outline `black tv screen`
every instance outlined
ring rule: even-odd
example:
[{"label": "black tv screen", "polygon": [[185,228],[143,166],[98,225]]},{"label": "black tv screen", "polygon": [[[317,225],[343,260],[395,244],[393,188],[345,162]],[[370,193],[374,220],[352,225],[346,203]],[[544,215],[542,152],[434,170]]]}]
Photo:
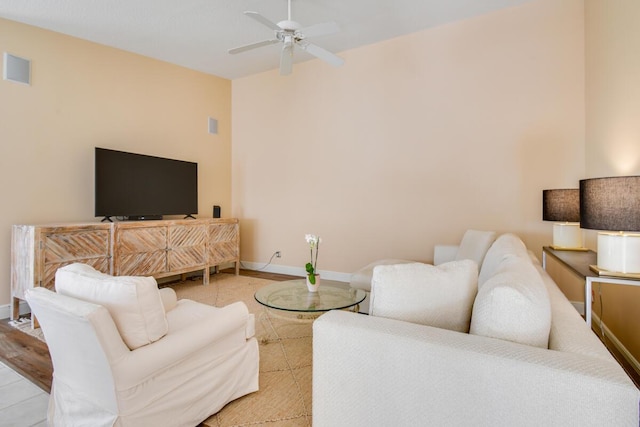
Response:
[{"label": "black tv screen", "polygon": [[128,219],[143,219],[147,217],[160,217],[164,215],[187,215],[198,214],[197,163],[106,149],[95,147],[95,216],[100,217],[122,216]]}]

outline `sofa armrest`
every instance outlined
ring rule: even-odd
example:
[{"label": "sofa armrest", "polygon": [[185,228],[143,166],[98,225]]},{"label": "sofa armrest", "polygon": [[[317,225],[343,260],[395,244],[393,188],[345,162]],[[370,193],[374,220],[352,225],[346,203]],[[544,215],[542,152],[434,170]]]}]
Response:
[{"label": "sofa armrest", "polygon": [[638,425],[638,406],[640,393],[615,361],[605,361],[595,358],[537,348],[504,341],[387,319],[339,311],[323,314],[313,325],[313,403],[314,427],[343,425]]},{"label": "sofa armrest", "polygon": [[350,287],[363,290],[367,292],[371,292],[371,283],[374,267],[381,265],[389,265],[411,263],[415,262],[415,261],[400,259],[381,259],[373,262],[369,264],[352,274],[349,283]]},{"label": "sofa armrest", "polygon": [[434,265],[438,265],[455,260],[459,247],[459,245],[434,245]]},{"label": "sofa armrest", "polygon": [[176,307],[177,303],[177,295],[175,291],[171,288],[165,287],[167,288],[160,288],[159,293],[161,298],[165,313],[169,312]]}]

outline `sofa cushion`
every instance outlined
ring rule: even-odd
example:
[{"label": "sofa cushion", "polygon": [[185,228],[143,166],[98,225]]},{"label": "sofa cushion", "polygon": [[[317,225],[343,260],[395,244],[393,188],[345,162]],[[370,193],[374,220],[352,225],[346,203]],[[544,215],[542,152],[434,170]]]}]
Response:
[{"label": "sofa cushion", "polygon": [[435,266],[419,263],[376,266],[373,271],[370,311],[370,315],[389,318],[468,333],[473,302],[477,291],[477,264],[470,260],[460,260]]},{"label": "sofa cushion", "polygon": [[163,304],[155,279],[151,277],[119,276],[111,276],[100,272],[88,265],[76,263],[64,267],[57,270],[55,280],[57,293],[104,306],[109,312],[125,344],[132,350],[160,339],[167,333],[168,327]]},{"label": "sofa cushion", "polygon": [[495,274],[484,282],[479,288],[473,307],[470,330],[471,334],[486,336],[543,348],[548,348],[551,319],[551,310],[549,298],[546,288],[538,272],[528,258],[523,258],[515,254],[505,254],[503,261],[496,269]]},{"label": "sofa cushion", "polygon": [[478,281],[479,288],[489,278],[495,274],[496,270],[505,257],[514,255],[520,257],[528,258],[528,253],[525,245],[519,237],[509,232],[498,237],[488,250],[481,265]]},{"label": "sofa cushion", "polygon": [[495,240],[496,238],[496,233],[492,231],[488,231],[470,230],[472,229],[466,231],[459,246],[455,259],[458,260],[470,259],[476,262],[478,266],[482,265],[485,255]]}]

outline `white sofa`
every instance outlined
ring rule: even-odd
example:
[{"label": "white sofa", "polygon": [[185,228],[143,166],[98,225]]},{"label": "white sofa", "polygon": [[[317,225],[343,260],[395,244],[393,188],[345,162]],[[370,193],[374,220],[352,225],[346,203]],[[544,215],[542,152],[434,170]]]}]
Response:
[{"label": "white sofa", "polygon": [[[640,392],[532,255],[505,244],[502,235],[490,248],[480,267],[480,286],[471,314],[470,326],[472,333],[462,332],[374,315],[386,302],[376,303],[376,276],[393,275],[393,269],[407,269],[412,267],[375,267],[372,289],[372,316],[335,310],[323,315],[313,324],[313,427],[333,426],[466,426],[639,426]],[[523,344],[529,333],[513,334],[520,327],[525,328],[535,322],[537,344]],[[439,262],[455,258],[456,248],[442,247]],[[502,309],[514,320],[503,324],[505,331],[500,330],[501,313],[491,310]],[[536,283],[536,291],[517,289],[524,282]],[[547,334],[544,346],[539,348],[540,330]],[[523,282],[510,289],[510,282]]]},{"label": "white sofa", "polygon": [[219,308],[184,299],[178,301],[172,288],[159,290],[154,279],[145,277],[112,277],[96,271],[88,265],[72,264],[58,270],[56,274],[56,293],[40,287],[28,290],[25,297],[41,325],[53,362],[53,381],[48,410],[48,426],[195,426],[236,398],[258,390],[259,357],[253,316],[242,301]]}]

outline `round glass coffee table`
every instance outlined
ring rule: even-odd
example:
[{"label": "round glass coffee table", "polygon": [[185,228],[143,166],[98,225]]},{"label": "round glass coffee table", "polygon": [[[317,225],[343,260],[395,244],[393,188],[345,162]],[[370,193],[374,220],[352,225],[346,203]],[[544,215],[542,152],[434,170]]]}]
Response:
[{"label": "round glass coffee table", "polygon": [[287,281],[279,282],[268,285],[258,290],[254,296],[257,302],[269,309],[273,309],[282,312],[296,312],[298,319],[307,319],[312,320],[324,312],[339,309],[351,309],[358,312],[359,304],[365,299],[366,294],[363,290],[350,288],[346,283],[322,279],[317,292],[308,292],[305,278]]}]

